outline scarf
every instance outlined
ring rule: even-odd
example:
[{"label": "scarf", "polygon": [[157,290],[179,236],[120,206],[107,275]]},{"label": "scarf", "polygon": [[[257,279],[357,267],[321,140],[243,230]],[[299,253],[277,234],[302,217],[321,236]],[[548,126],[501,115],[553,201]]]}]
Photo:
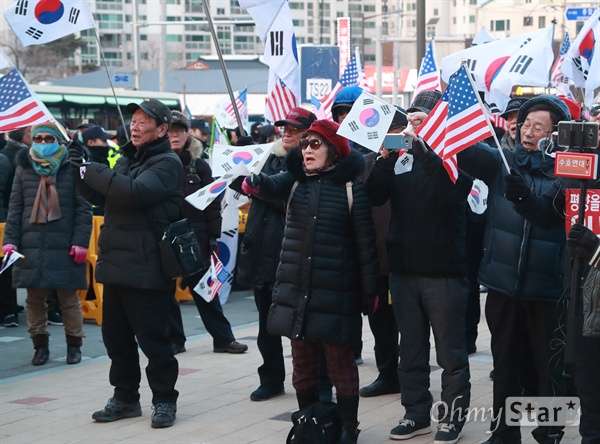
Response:
[{"label": "scarf", "polygon": [[67,152],[65,145],[59,145],[58,143],[50,144],[37,144],[33,143],[29,153],[32,160],[33,167],[40,176],[45,176],[56,175]]},{"label": "scarf", "polygon": [[50,176],[41,176],[40,181],[35,200],[33,205],[32,212],[29,222],[33,224],[42,224],[56,220],[62,217],[56,185],[56,175],[52,175]]}]

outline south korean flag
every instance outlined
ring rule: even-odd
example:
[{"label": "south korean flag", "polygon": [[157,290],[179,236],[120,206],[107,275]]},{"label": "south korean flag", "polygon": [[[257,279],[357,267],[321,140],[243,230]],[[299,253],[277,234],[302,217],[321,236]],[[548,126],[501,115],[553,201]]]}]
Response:
[{"label": "south korean flag", "polygon": [[367,92],[363,91],[354,104],[352,108],[336,133],[375,152],[378,152],[391,125],[396,109],[395,107],[384,101],[372,95]]}]

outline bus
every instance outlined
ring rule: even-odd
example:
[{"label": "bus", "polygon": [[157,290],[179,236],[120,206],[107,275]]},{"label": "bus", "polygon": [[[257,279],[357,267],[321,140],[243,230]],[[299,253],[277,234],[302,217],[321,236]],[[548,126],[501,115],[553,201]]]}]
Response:
[{"label": "bus", "polygon": [[[85,118],[92,119],[108,131],[113,132],[123,124],[117,108],[117,104],[111,88],[89,88],[51,85],[30,85],[38,98],[45,104],[54,117],[63,119],[72,130]],[[144,99],[151,98],[159,100],[172,110],[182,111],[182,106],[178,94],[172,93],[149,91],[140,91],[115,89],[119,107],[126,122],[130,121],[132,115],[125,110],[126,105],[132,102],[141,103]]]}]

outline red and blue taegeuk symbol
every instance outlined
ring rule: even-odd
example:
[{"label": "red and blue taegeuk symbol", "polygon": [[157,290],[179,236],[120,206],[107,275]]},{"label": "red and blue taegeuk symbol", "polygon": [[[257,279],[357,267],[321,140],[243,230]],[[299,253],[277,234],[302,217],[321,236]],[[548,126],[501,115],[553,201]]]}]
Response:
[{"label": "red and blue taegeuk symbol", "polygon": [[209,190],[212,193],[219,193],[225,189],[227,185],[227,183],[222,181],[212,184]]},{"label": "red and blue taegeuk symbol", "polygon": [[41,0],[35,7],[34,12],[36,19],[42,24],[48,25],[55,23],[61,19],[65,11],[64,6],[62,2],[58,0]]},{"label": "red and blue taegeuk symbol", "polygon": [[247,165],[251,162],[253,157],[251,153],[249,152],[237,152],[232,156],[232,160],[234,164],[238,164],[242,163]]},{"label": "red and blue taegeuk symbol", "polygon": [[503,56],[491,62],[486,70],[484,80],[485,78],[485,85],[488,91],[491,91],[491,84],[500,72],[506,62],[510,57],[508,56]]},{"label": "red and blue taegeuk symbol", "polygon": [[377,109],[369,108],[364,110],[360,113],[359,118],[360,122],[365,126],[370,128],[377,126],[380,120],[380,115]]}]

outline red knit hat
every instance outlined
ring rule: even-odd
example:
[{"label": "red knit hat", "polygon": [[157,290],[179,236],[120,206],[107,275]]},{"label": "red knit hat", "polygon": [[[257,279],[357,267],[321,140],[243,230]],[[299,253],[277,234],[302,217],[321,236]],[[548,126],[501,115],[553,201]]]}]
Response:
[{"label": "red knit hat", "polygon": [[316,133],[322,136],[328,144],[332,146],[338,154],[339,158],[346,158],[350,153],[351,148],[348,139],[337,134],[340,125],[335,122],[327,120],[317,120],[311,124],[311,125],[306,131],[307,133],[312,132]]}]

